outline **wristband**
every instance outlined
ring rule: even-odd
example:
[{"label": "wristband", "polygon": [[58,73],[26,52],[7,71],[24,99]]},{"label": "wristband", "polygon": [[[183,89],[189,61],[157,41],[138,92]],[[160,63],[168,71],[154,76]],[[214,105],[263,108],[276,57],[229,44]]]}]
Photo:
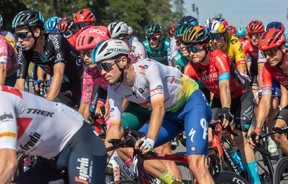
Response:
[{"label": "wristband", "polygon": [[262,130],[260,127],[256,127],[257,128],[253,131],[258,135],[259,134],[261,134]]}]

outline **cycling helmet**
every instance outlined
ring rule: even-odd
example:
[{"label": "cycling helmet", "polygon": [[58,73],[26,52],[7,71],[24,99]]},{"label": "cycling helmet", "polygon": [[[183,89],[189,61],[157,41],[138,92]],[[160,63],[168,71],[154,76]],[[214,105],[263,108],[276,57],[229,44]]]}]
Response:
[{"label": "cycling helmet", "polygon": [[130,26],[128,26],[128,33],[129,35],[133,34],[133,30],[134,31],[132,27]]},{"label": "cycling helmet", "polygon": [[227,31],[229,35],[236,35],[236,27],[234,26],[228,26],[228,27]]},{"label": "cycling helmet", "polygon": [[76,24],[85,23],[94,24],[96,21],[95,15],[88,9],[82,9],[80,10],[75,14],[74,19],[74,23]]},{"label": "cycling helmet", "polygon": [[127,35],[128,35],[128,25],[126,23],[122,22],[113,22],[111,23],[110,23],[107,27],[110,33],[112,39],[113,38],[117,38],[122,39]]},{"label": "cycling helmet", "polygon": [[183,40],[185,45],[191,45],[207,43],[209,42],[209,32],[207,28],[203,26],[194,26],[196,27],[191,27],[185,32],[183,36]]},{"label": "cycling helmet", "polygon": [[36,10],[25,10],[20,12],[14,17],[14,18],[12,22],[12,28],[16,28],[27,27],[36,27],[42,29],[44,29],[44,18],[40,12]]},{"label": "cycling helmet", "polygon": [[228,23],[225,19],[216,17],[217,18],[214,17],[212,18],[208,18],[205,22],[205,26],[210,29],[211,24],[216,21],[223,22],[224,22],[225,26],[227,24],[228,27]]},{"label": "cycling helmet", "polygon": [[172,25],[169,30],[169,34],[172,35],[174,35],[174,33],[176,26],[174,25]]},{"label": "cycling helmet", "polygon": [[0,29],[3,25],[3,19],[1,15],[0,16]]},{"label": "cycling helmet", "polygon": [[179,24],[181,25],[177,25],[177,27],[175,29],[174,34],[175,38],[182,38],[184,34],[187,30],[188,28],[193,27],[195,27],[189,24]]},{"label": "cycling helmet", "polygon": [[209,30],[210,28],[210,33],[213,34],[218,33],[222,34],[220,33],[226,33],[228,29],[228,25],[227,21],[224,21],[222,22],[218,20],[214,20],[210,23]]},{"label": "cycling helmet", "polygon": [[285,33],[286,41],[285,46],[287,50],[288,47],[288,33]]},{"label": "cycling helmet", "polygon": [[268,29],[277,29],[283,32],[285,32],[285,26],[280,22],[274,21],[276,22],[271,22],[267,24],[266,28],[266,32]]},{"label": "cycling helmet", "polygon": [[72,19],[68,18],[63,18],[58,24],[58,31],[61,32],[72,31],[73,29],[73,27],[74,23]]},{"label": "cycling helmet", "polygon": [[285,44],[286,44],[286,39],[284,33],[282,31],[275,29],[270,29],[263,33],[259,39],[259,48],[264,51],[272,48],[279,47]]},{"label": "cycling helmet", "polygon": [[125,41],[117,39],[108,39],[110,40],[106,40],[97,45],[92,51],[92,62],[94,63],[98,63],[104,60],[115,58],[119,55],[127,55],[131,52],[130,51],[129,47]]},{"label": "cycling helmet", "polygon": [[44,25],[45,28],[47,32],[57,32],[58,30],[58,24],[61,20],[61,18],[56,16],[52,17],[51,17],[47,20],[46,21]]},{"label": "cycling helmet", "polygon": [[190,16],[184,16],[179,20],[178,25],[185,24],[191,24],[193,26],[197,26],[199,24],[198,19],[194,18],[196,17]]},{"label": "cycling helmet", "polygon": [[246,35],[246,28],[244,27],[238,27],[236,30],[236,36],[243,37]]},{"label": "cycling helmet", "polygon": [[146,36],[150,36],[161,35],[162,31],[162,29],[161,25],[160,25],[156,23],[152,23],[148,24],[146,27],[145,25],[144,32]]},{"label": "cycling helmet", "polygon": [[246,30],[248,34],[253,33],[260,33],[264,32],[264,26],[262,22],[260,21],[254,20],[252,21],[247,25]]},{"label": "cycling helmet", "polygon": [[108,29],[104,26],[91,26],[86,29],[83,30],[78,36],[76,40],[76,49],[79,50],[84,50],[91,49],[98,45],[101,42],[105,40],[109,39],[109,34]]}]

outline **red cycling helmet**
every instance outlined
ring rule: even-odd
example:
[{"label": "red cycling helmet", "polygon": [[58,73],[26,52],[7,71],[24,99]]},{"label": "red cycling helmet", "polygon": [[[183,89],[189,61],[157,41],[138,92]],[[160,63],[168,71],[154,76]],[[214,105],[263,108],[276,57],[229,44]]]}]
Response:
[{"label": "red cycling helmet", "polygon": [[101,42],[110,38],[109,32],[106,26],[91,26],[86,29],[85,29],[77,36],[76,43],[76,48],[78,51],[83,50],[91,49],[95,47]]},{"label": "red cycling helmet", "polygon": [[175,32],[176,25],[172,25],[169,30],[169,34],[172,35],[174,35],[174,30]]},{"label": "red cycling helmet", "polygon": [[260,33],[264,32],[264,24],[260,21],[254,20],[252,21],[247,25],[246,29],[248,34],[255,33]]},{"label": "red cycling helmet", "polygon": [[285,36],[282,31],[275,29],[270,29],[263,33],[259,39],[259,48],[264,51],[264,50],[268,50],[272,48],[279,47],[285,44],[286,44],[286,40]]},{"label": "red cycling helmet", "polygon": [[80,10],[75,14],[74,19],[74,23],[77,24],[85,23],[94,24],[96,22],[96,18],[94,14],[88,9],[82,9]]},{"label": "red cycling helmet", "polygon": [[72,19],[68,18],[63,18],[58,24],[58,30],[59,32],[63,32],[72,31],[74,22],[73,21]]},{"label": "red cycling helmet", "polygon": [[229,35],[236,35],[236,27],[234,26],[228,26],[228,27],[227,31]]}]

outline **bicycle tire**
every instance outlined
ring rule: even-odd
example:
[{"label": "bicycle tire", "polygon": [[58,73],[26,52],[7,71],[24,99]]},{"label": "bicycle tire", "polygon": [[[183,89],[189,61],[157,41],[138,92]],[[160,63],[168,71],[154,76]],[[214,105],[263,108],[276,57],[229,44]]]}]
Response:
[{"label": "bicycle tire", "polygon": [[189,167],[188,163],[176,162],[177,167],[178,167],[182,177],[182,182],[185,184],[194,184],[194,177],[192,172]]},{"label": "bicycle tire", "polygon": [[231,171],[227,171],[226,170],[219,172],[212,176],[215,183],[220,184],[249,184],[249,183],[246,179],[239,175],[238,175],[235,173]]},{"label": "bicycle tire", "polygon": [[[278,184],[284,183],[288,183],[288,157],[282,157],[277,163],[275,167],[274,173],[273,176],[273,183]],[[285,173],[285,175],[282,174]]]},{"label": "bicycle tire", "polygon": [[222,170],[221,161],[221,160],[217,151],[213,148],[208,148],[208,153],[206,157],[208,168],[209,171],[211,175],[213,175],[221,171]]}]

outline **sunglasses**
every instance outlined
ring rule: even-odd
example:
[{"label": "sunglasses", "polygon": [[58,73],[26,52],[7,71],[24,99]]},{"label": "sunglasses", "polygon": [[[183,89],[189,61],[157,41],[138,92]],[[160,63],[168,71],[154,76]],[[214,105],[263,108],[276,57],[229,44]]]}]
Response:
[{"label": "sunglasses", "polygon": [[159,36],[154,36],[152,37],[146,37],[146,38],[149,42],[150,40],[155,41],[159,39],[161,37]]},{"label": "sunglasses", "polygon": [[112,64],[112,62],[100,63],[97,65],[97,67],[99,70],[100,72],[102,69],[107,72],[111,70],[112,70],[112,66],[117,63],[115,62],[115,60]]},{"label": "sunglasses", "polygon": [[31,32],[30,31],[28,32],[18,33],[16,33],[14,34],[17,40],[19,38],[23,39],[27,38],[28,34],[29,33]]},{"label": "sunglasses", "polygon": [[91,57],[92,49],[88,49],[90,50],[84,50],[80,51],[80,54],[82,57],[87,56]]},{"label": "sunglasses", "polygon": [[268,50],[262,51],[262,55],[266,56],[265,57],[269,56],[270,57],[274,57],[280,49],[281,48],[275,47],[277,48],[273,48]]},{"label": "sunglasses", "polygon": [[257,40],[259,37],[260,39],[261,33],[251,33],[247,35],[249,36],[248,37],[251,39],[253,39],[254,36]]},{"label": "sunglasses", "polygon": [[186,47],[187,49],[190,53],[190,51],[194,53],[197,53],[203,50],[203,46],[189,46],[191,47],[187,46]]},{"label": "sunglasses", "polygon": [[80,29],[86,27],[90,25],[90,23],[81,23],[79,24],[75,24],[75,28],[78,29]]},{"label": "sunglasses", "polygon": [[215,34],[210,34],[211,41],[212,40],[217,40],[217,41],[221,39],[222,39],[222,38],[224,35],[220,33],[213,33]]},{"label": "sunglasses", "polygon": [[70,37],[72,34],[72,32],[68,31],[64,31],[66,32],[63,32],[64,37]]}]

